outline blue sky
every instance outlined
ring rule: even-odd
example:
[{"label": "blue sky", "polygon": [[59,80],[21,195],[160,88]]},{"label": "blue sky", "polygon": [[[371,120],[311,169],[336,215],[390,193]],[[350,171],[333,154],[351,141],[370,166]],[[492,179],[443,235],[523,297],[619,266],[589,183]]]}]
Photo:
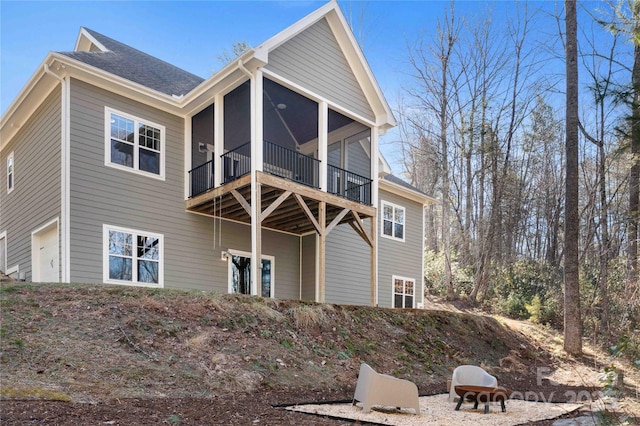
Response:
[{"label": "blue sky", "polygon": [[[229,49],[235,41],[245,41],[252,46],[256,46],[323,5],[324,1],[61,1],[13,1],[1,0],[0,5],[0,111],[3,113],[50,51],[72,51],[80,28],[84,26],[206,78],[223,65],[217,59],[224,48]],[[344,0],[338,2],[348,20],[352,12],[357,15],[364,10],[365,18],[362,43],[363,51],[383,91],[393,107],[402,87],[409,82],[407,67],[407,44],[422,36],[428,39],[435,34],[437,21],[449,6],[449,1],[373,1],[361,2]],[[495,20],[504,19],[514,13],[514,2],[500,1],[457,1],[456,12],[473,19],[473,15],[493,7]],[[539,27],[539,37],[547,37],[555,31],[554,22],[550,21],[548,25]],[[532,3],[553,12],[555,5],[553,1]],[[382,149],[393,162],[392,143]],[[392,134],[386,137],[387,141],[394,138]]]}]

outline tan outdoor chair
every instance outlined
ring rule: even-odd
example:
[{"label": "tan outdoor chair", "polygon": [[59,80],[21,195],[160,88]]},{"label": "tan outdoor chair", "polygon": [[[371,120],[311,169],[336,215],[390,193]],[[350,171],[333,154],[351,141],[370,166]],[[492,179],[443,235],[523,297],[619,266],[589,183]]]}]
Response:
[{"label": "tan outdoor chair", "polygon": [[371,407],[375,405],[390,407],[407,408],[413,408],[418,416],[420,413],[420,409],[418,393],[418,388],[413,382],[378,373],[371,367],[367,364],[363,363],[360,368],[358,379],[352,403],[354,405],[358,402],[362,402],[363,406],[363,412],[367,413],[371,411]]},{"label": "tan outdoor chair", "polygon": [[452,375],[450,390],[449,401],[454,402],[458,397],[455,391],[455,386],[467,385],[470,386],[482,386],[495,388],[498,386],[496,377],[492,376],[480,367],[472,365],[463,365],[455,368]]}]

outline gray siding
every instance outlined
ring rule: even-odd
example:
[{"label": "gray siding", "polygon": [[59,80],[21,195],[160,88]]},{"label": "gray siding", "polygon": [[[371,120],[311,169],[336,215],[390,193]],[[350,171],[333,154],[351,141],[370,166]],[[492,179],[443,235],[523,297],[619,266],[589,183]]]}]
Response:
[{"label": "gray siding", "polygon": [[304,300],[315,301],[316,268],[316,244],[317,234],[313,234],[302,237],[302,271],[301,294],[301,299]]},{"label": "gray siding", "polygon": [[334,304],[371,305],[370,280],[370,258],[371,248],[347,223],[335,228],[328,236],[326,240],[326,265],[325,302]]},{"label": "gray siding", "polygon": [[[275,268],[274,297],[281,299],[299,299],[300,293],[300,237],[268,230],[262,230],[262,254],[275,257]],[[221,252],[232,249],[251,253],[251,229],[249,225],[224,220],[216,222],[216,242],[217,248],[214,252],[213,260],[216,271],[216,279],[215,290],[227,293],[227,262],[221,261]],[[213,219],[211,219],[211,226],[213,226]]]},{"label": "gray siding", "polygon": [[414,279],[416,284],[415,293],[415,304],[422,302],[423,281],[422,274],[422,266],[423,256],[422,252],[423,230],[423,209],[422,205],[392,193],[381,190],[379,194],[380,203],[378,207],[379,214],[382,214],[382,200],[405,208],[405,242],[385,238],[382,234],[380,219],[378,217],[378,244],[379,248],[378,263],[378,304],[382,307],[393,307],[393,286],[392,279],[393,275]]},{"label": "gray siding", "polygon": [[[0,186],[0,232],[7,231],[7,264],[9,268],[19,265],[21,272],[26,272],[26,280],[31,280],[31,232],[50,221],[60,217],[61,195],[61,94],[59,85],[44,101],[0,154],[0,174],[2,178]],[[7,194],[6,177],[7,158],[12,151],[14,155],[15,185],[11,193]]]},{"label": "gray siding", "polygon": [[265,68],[320,95],[337,104],[367,119],[374,120],[374,114],[341,49],[327,22],[324,18],[269,53],[269,62]]},{"label": "gray siding", "polygon": [[[72,151],[71,166],[71,272],[73,281],[96,283],[102,282],[103,266],[102,228],[104,224],[162,234],[164,238],[164,287],[199,289],[227,292],[227,262],[221,260],[221,250],[233,249],[250,251],[250,227],[226,221],[215,221],[211,218],[186,212],[183,189],[184,170],[183,145],[184,123],[182,119],[73,79],[71,90],[71,147]],[[104,106],[165,126],[165,181],[105,166],[104,161],[105,151]],[[299,297],[299,238],[266,230],[263,234],[263,253],[276,256],[275,266],[276,270],[275,293],[280,298]]]},{"label": "gray siding", "polygon": [[[72,80],[71,93],[71,281],[97,283],[102,282],[103,268],[102,225],[106,224],[164,235],[164,287],[207,289],[211,287],[214,274],[211,250],[213,238],[212,218],[186,213],[183,188],[184,170],[183,148],[184,134],[184,120],[76,80]],[[165,126],[165,181],[105,166],[105,106]]]}]

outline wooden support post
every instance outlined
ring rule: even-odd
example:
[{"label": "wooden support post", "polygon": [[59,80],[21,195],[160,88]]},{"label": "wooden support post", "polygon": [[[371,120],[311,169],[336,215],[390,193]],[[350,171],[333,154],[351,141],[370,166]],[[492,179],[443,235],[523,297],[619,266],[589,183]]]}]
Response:
[{"label": "wooden support post", "polygon": [[252,187],[251,208],[252,212],[251,221],[251,237],[252,246],[251,269],[251,295],[261,295],[262,272],[261,251],[261,229],[262,227],[260,219],[261,207],[261,186],[259,182],[253,180]]},{"label": "wooden support post", "polygon": [[371,306],[376,306],[377,302],[378,277],[377,270],[377,222],[375,217],[370,217],[370,236],[372,244],[371,247],[371,256],[370,260],[371,266]]},{"label": "wooden support post", "polygon": [[319,240],[318,267],[319,267],[318,280],[317,302],[321,303],[325,303],[325,291],[326,269],[326,201],[320,201],[318,206],[319,210],[319,218],[320,231],[318,236]]}]

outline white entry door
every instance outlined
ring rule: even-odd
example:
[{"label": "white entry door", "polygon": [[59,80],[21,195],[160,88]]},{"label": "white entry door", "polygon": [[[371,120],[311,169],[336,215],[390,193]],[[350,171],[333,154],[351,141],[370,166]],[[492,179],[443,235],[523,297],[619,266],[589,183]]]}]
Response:
[{"label": "white entry door", "polygon": [[59,282],[59,255],[58,232],[58,226],[56,221],[33,234],[32,243],[32,260],[33,264],[32,279],[35,282]]}]

